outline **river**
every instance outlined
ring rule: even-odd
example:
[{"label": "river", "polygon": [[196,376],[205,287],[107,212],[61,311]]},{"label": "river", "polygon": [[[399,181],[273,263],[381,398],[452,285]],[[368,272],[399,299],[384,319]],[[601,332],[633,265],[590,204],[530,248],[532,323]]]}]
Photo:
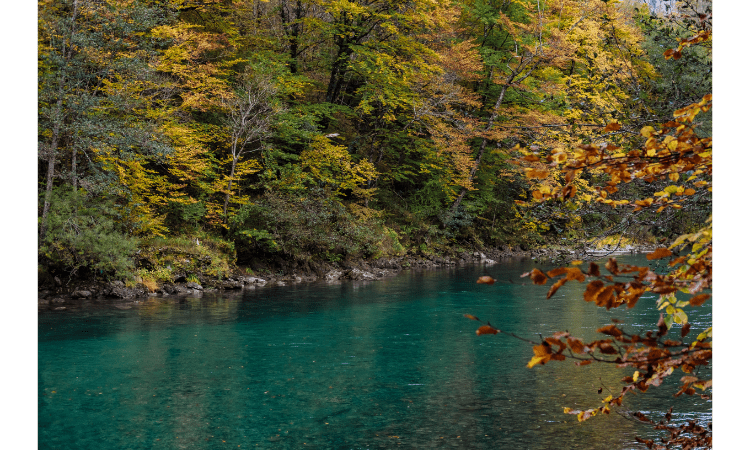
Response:
[{"label": "river", "polygon": [[[215,448],[362,449],[387,448],[558,449],[641,448],[634,437],[655,437],[649,427],[616,413],[579,423],[574,416],[563,414],[563,407],[583,409],[597,406],[609,392],[617,393],[628,370],[594,364],[578,368],[569,361],[525,368],[533,353],[529,344],[505,335],[476,336],[477,322],[464,318],[466,312],[490,321],[495,326],[530,339],[564,329],[583,339],[595,338],[595,329],[617,318],[633,324],[630,330],[652,329],[658,315],[652,298],[643,298],[635,309],[606,311],[580,299],[585,285],[570,282],[548,301],[545,297],[548,286],[534,286],[518,276],[534,266],[529,259],[510,259],[494,265],[407,272],[376,282],[315,283],[265,287],[236,294],[205,295],[201,298],[154,298],[129,308],[106,301],[64,311],[40,311],[38,318],[38,436],[40,449],[211,449]],[[624,406],[652,410],[674,404],[677,418],[694,418],[705,424],[711,418],[711,403],[691,397],[671,397],[676,389],[665,387],[628,397]],[[689,311],[694,335],[711,324],[711,308]],[[499,281],[493,285],[475,284],[480,275],[490,275]],[[645,257],[623,257],[620,261],[645,263]]]}]

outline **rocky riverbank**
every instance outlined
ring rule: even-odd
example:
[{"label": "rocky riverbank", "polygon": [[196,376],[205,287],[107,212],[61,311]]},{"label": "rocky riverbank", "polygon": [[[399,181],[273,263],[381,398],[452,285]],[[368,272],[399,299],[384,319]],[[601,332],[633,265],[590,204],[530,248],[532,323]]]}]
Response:
[{"label": "rocky riverbank", "polygon": [[[325,262],[301,264],[293,262],[276,261],[272,264],[259,267],[237,267],[220,278],[202,274],[190,278],[180,273],[170,282],[155,283],[151,282],[95,281],[64,281],[57,277],[40,284],[38,292],[39,309],[64,310],[83,301],[110,301],[139,302],[150,297],[179,296],[201,296],[205,293],[257,289],[266,286],[318,281],[335,282],[342,280],[373,281],[394,275],[404,270],[430,269],[480,263],[492,265],[506,258],[525,257],[545,262],[563,265],[574,259],[588,259],[605,257],[609,255],[638,253],[653,250],[646,246],[611,248],[577,250],[548,248],[527,250],[517,247],[497,248],[446,256],[415,254],[372,260],[346,261],[336,264]],[[251,276],[247,273],[258,273]]]}]

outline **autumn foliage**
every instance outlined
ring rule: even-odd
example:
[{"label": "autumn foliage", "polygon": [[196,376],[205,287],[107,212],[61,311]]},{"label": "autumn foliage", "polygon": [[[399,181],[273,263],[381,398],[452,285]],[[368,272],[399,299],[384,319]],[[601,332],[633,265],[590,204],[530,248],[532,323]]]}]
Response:
[{"label": "autumn foliage", "polygon": [[[659,247],[645,256],[650,261],[663,261],[668,269],[660,273],[649,267],[619,264],[616,258],[610,258],[602,267],[594,262],[574,261],[571,267],[560,267],[547,271],[535,269],[522,275],[537,285],[551,284],[546,296],[551,299],[567,282],[586,283],[583,300],[607,309],[622,307],[633,308],[646,293],[658,294],[657,308],[662,311],[654,330],[635,334],[617,320],[596,330],[602,338],[586,342],[567,330],[534,342],[528,368],[554,361],[574,360],[578,367],[594,363],[606,363],[633,370],[632,374],[622,379],[623,386],[619,392],[602,399],[603,405],[584,410],[565,408],[564,412],[575,416],[582,421],[622,406],[628,393],[645,392],[662,384],[667,377],[680,375],[680,385],[674,395],[696,395],[710,400],[712,380],[704,375],[712,357],[712,327],[703,330],[693,339],[687,338],[691,330],[689,308],[702,306],[711,297],[712,277],[712,226],[710,218],[702,229],[678,237],[668,246]],[[529,151],[521,149],[527,162],[545,164],[526,168],[527,178],[545,180],[554,169],[564,181],[561,185],[532,192],[535,202],[555,201],[564,202],[582,194],[577,192],[576,181],[582,174],[595,172],[604,176],[602,184],[593,187],[595,193],[592,200],[634,213],[648,208],[658,214],[668,208],[679,209],[685,199],[701,191],[711,193],[712,139],[697,133],[695,125],[696,117],[711,110],[711,94],[706,94],[698,101],[674,111],[673,120],[641,129],[642,145],[634,149],[606,142],[580,145],[571,150],[555,148],[543,155],[539,148]],[[685,448],[712,447],[711,430],[691,422],[673,425],[671,408],[660,422],[640,412],[631,412],[631,416],[667,433],[662,442],[638,438],[647,448]],[[649,197],[611,199],[621,186],[635,180],[672,183]],[[665,58],[679,58],[684,48],[711,40],[710,30],[704,29],[694,36],[681,40],[677,48],[665,51]],[[477,330],[477,335],[504,333],[488,323]],[[611,122],[602,129],[606,133],[619,131],[622,125]],[[688,296],[684,299],[678,298],[677,293]]]}]

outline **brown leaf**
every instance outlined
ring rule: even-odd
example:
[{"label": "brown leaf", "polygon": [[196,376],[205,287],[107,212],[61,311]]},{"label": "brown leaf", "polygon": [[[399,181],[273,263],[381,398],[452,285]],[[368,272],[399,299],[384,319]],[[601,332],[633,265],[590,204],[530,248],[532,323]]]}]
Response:
[{"label": "brown leaf", "polygon": [[576,353],[584,353],[584,346],[581,340],[577,338],[572,337],[568,337],[567,339],[567,343],[570,347],[573,352]]},{"label": "brown leaf", "polygon": [[572,184],[568,184],[563,188],[562,195],[562,199],[566,199],[574,197],[575,194],[577,190],[576,186]]},{"label": "brown leaf", "polygon": [[615,286],[608,286],[601,290],[597,293],[595,302],[598,306],[602,307],[606,307],[607,310],[615,306],[615,302],[616,298],[614,294],[615,290]]},{"label": "brown leaf", "polygon": [[587,289],[584,293],[584,300],[588,302],[596,301],[596,296],[599,291],[603,289],[604,283],[600,280],[594,280],[587,285]]},{"label": "brown leaf", "polygon": [[584,282],[586,278],[582,271],[578,268],[576,267],[566,268],[567,273],[566,278],[566,280],[575,280],[580,282]]},{"label": "brown leaf", "polygon": [[614,122],[607,124],[608,125],[604,128],[604,132],[606,132],[617,131],[621,129],[621,125],[620,124],[616,122]]},{"label": "brown leaf", "polygon": [[609,335],[616,337],[622,336],[622,331],[614,325],[608,325],[597,329],[597,332]]},{"label": "brown leaf", "polygon": [[482,276],[478,278],[477,283],[478,284],[487,284],[491,285],[495,283],[495,279],[489,276]]},{"label": "brown leaf", "polygon": [[611,273],[614,275],[618,275],[619,271],[617,262],[615,258],[610,258],[606,264],[605,263],[605,268]]},{"label": "brown leaf", "polygon": [[551,278],[567,273],[567,268],[563,267],[559,267],[561,268],[556,268],[551,270],[547,272],[547,276]]},{"label": "brown leaf", "polygon": [[691,298],[689,302],[691,306],[701,306],[707,299],[711,297],[711,295],[709,294],[700,294]]},{"label": "brown leaf", "polygon": [[664,320],[664,315],[662,312],[660,315],[660,319],[658,320],[657,325],[659,329],[657,333],[657,336],[665,336],[668,330],[667,326]]},{"label": "brown leaf", "polygon": [[551,347],[546,341],[541,344],[534,346],[533,349],[535,356],[543,356],[550,355],[552,352]]},{"label": "brown leaf", "polygon": [[582,360],[584,361],[579,361],[574,364],[577,366],[583,366],[591,364],[592,361],[590,360]]},{"label": "brown leaf", "polygon": [[500,331],[489,325],[483,325],[476,330],[476,334],[478,335],[491,334],[496,334]]},{"label": "brown leaf", "polygon": [[672,252],[668,249],[664,247],[662,247],[657,249],[653,252],[646,255],[648,260],[652,260],[664,258],[672,256]]},{"label": "brown leaf", "polygon": [[689,323],[685,323],[682,328],[681,331],[681,336],[682,338],[686,337],[689,332],[690,328],[690,324]]},{"label": "brown leaf", "polygon": [[590,276],[594,276],[596,277],[600,276],[599,267],[598,265],[592,262],[591,261],[588,273]]},{"label": "brown leaf", "polygon": [[659,284],[661,285],[657,285],[651,289],[652,292],[664,295],[670,294],[679,290],[675,287],[671,285],[665,284]]},{"label": "brown leaf", "polygon": [[472,320],[480,321],[480,319],[473,315],[469,314],[464,314],[464,318],[465,317]]},{"label": "brown leaf", "polygon": [[567,279],[563,278],[561,278],[551,286],[551,287],[547,294],[547,299],[551,298],[560,287],[564,285],[567,281]]},{"label": "brown leaf", "polygon": [[618,351],[615,347],[608,343],[604,342],[599,345],[599,349],[601,353],[606,354],[618,354]]},{"label": "brown leaf", "polygon": [[533,283],[537,285],[543,285],[547,282],[547,278],[544,273],[539,270],[535,268],[530,274],[530,277]]}]

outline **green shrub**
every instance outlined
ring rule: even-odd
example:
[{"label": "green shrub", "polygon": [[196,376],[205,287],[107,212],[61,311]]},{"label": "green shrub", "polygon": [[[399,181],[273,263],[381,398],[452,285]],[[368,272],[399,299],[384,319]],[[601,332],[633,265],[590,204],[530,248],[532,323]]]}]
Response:
[{"label": "green shrub", "polygon": [[119,230],[115,221],[116,211],[112,202],[87,196],[83,191],[75,193],[68,190],[56,189],[53,193],[47,224],[47,232],[39,247],[39,262],[52,272],[64,272],[70,276],[83,275],[87,272],[91,274],[117,278],[130,277],[134,268],[132,256],[136,251],[138,240]]},{"label": "green shrub", "polygon": [[337,261],[348,255],[367,257],[376,252],[382,237],[377,224],[358,220],[336,199],[320,189],[305,191],[305,197],[272,193],[267,193],[257,201],[242,207],[231,222],[231,233],[239,245],[238,252],[253,253],[257,252],[270,253],[280,253],[302,260],[308,260],[314,256],[324,258],[330,261]]}]

